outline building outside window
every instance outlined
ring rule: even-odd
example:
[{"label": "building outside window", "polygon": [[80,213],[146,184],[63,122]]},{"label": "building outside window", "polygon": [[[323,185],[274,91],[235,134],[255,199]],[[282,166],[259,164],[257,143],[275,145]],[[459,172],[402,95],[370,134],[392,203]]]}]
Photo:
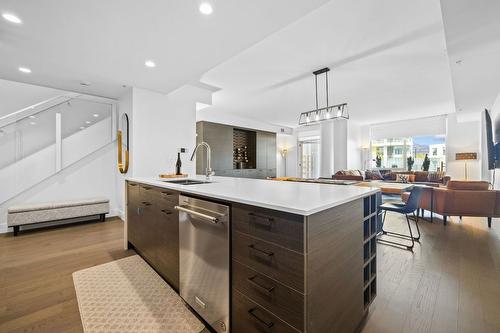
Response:
[{"label": "building outside window", "polygon": [[[420,136],[380,139],[371,141],[372,163],[372,168],[395,169],[407,170],[407,158],[411,156],[415,160],[412,171],[422,170],[422,166],[426,153],[431,161],[429,171],[445,170],[446,164],[446,156],[445,135],[437,135],[435,136]],[[377,166],[377,156],[379,156],[381,161],[380,166]]]},{"label": "building outside window", "polygon": [[311,138],[303,139],[299,141],[299,154],[300,162],[299,169],[301,178],[318,178],[320,171],[320,139],[315,137]]}]

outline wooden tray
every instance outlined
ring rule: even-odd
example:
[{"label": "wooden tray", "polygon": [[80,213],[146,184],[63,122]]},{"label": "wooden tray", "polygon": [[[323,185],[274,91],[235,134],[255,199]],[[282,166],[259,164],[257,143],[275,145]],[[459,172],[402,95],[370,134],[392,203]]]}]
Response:
[{"label": "wooden tray", "polygon": [[162,178],[183,178],[188,177],[188,174],[183,174],[179,175],[173,174],[160,174],[159,177]]}]

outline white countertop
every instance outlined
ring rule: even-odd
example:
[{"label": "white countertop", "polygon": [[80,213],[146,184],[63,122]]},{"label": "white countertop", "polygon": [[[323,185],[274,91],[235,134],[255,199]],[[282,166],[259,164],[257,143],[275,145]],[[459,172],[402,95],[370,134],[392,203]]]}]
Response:
[{"label": "white countertop", "polygon": [[[284,181],[277,181],[261,179],[254,179],[214,176],[210,183],[195,185],[182,185],[165,182],[172,179],[165,179],[141,177],[128,177],[127,180],[175,190],[180,192],[187,193],[234,202],[272,209],[306,216],[376,193],[380,189],[347,185],[316,184]],[[190,179],[205,180],[205,176],[197,175],[188,178]]]}]

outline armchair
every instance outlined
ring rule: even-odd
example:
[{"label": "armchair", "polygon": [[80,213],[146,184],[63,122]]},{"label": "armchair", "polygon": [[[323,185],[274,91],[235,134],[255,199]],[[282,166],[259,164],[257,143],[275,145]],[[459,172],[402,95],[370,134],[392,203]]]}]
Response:
[{"label": "armchair", "polygon": [[[488,182],[482,181],[452,181],[448,183],[447,187],[426,189],[423,194],[420,200],[419,208],[432,211],[443,216],[444,225],[446,225],[448,216],[464,216],[487,217],[490,229],[493,217],[500,217],[500,191],[490,190]],[[410,193],[404,193],[402,196],[403,201],[407,201]]]}]

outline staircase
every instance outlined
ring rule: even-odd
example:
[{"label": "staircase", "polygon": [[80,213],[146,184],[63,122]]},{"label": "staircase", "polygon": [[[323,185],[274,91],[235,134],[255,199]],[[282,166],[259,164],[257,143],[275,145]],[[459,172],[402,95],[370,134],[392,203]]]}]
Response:
[{"label": "staircase", "polygon": [[90,96],[74,94],[69,94],[50,99],[0,118],[0,204],[14,197],[64,169],[115,140],[116,132],[116,105],[113,100]]}]

